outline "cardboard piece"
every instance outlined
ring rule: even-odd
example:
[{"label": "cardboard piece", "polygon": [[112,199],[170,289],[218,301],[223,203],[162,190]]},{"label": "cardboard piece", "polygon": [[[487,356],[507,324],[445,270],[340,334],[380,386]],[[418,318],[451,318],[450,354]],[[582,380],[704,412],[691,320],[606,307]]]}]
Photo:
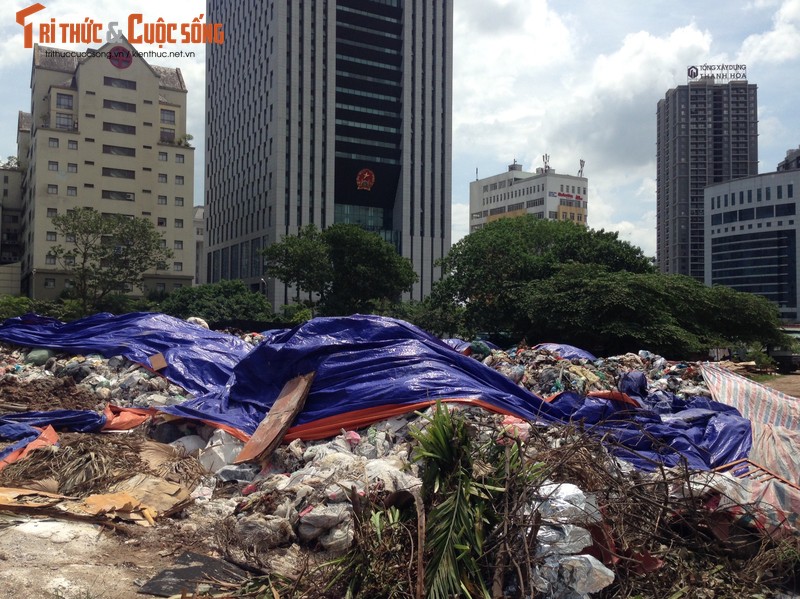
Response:
[{"label": "cardboard piece", "polygon": [[275,402],[233,463],[237,464],[253,461],[263,462],[267,460],[282,441],[286,432],[303,408],[316,373],[312,372],[291,379],[284,386]]},{"label": "cardboard piece", "polygon": [[157,371],[166,368],[167,364],[166,360],[163,354],[159,352],[149,357],[150,366],[153,370]]}]

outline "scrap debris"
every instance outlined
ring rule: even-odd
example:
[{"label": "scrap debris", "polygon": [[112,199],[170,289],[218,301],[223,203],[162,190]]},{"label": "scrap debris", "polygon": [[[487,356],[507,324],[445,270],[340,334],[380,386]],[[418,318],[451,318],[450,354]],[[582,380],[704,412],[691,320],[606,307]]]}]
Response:
[{"label": "scrap debris", "polygon": [[[262,419],[269,434],[253,434],[249,442],[202,422],[159,417],[127,433],[60,432],[57,444],[37,449],[0,470],[0,511],[106,523],[120,530],[141,525],[192,538],[192,550],[204,552],[178,560],[187,567],[205,560],[219,569],[223,558],[237,575],[221,584],[184,575],[178,588],[153,582],[147,589],[231,597],[340,597],[355,590],[355,596],[424,597],[433,563],[435,521],[447,497],[428,484],[433,456],[419,454],[419,431],[435,432],[439,404],[314,441],[295,439],[276,446],[302,407],[312,379],[285,391],[288,412],[278,407]],[[464,584],[475,591],[483,583],[492,597],[621,598],[646,597],[768,597],[799,590],[800,531],[778,500],[800,495],[790,480],[773,475],[769,493],[758,495],[741,471],[699,472],[682,464],[642,471],[620,457],[630,452],[630,442],[620,454],[615,435],[597,435],[597,427],[584,422],[542,423],[489,412],[476,405],[452,406],[444,411],[465,429],[460,454],[475,495],[461,507],[483,514],[485,536],[473,560],[481,583],[465,574]],[[93,409],[100,418],[110,401],[120,407],[156,408],[181,404],[194,395],[148,368],[123,357],[80,356],[5,346],[0,354],[0,417],[32,411]],[[660,401],[713,400],[699,363],[671,362],[647,352],[597,359],[561,357],[551,349],[518,348],[503,352],[482,347],[472,355],[525,390],[549,399],[563,392],[623,394],[658,415]],[[253,348],[263,337],[251,333],[242,341]],[[655,451],[673,451],[648,438]],[[771,470],[753,461],[751,473]],[[630,374],[639,373],[640,397]],[[646,437],[643,430],[630,429],[631,434]]]}]

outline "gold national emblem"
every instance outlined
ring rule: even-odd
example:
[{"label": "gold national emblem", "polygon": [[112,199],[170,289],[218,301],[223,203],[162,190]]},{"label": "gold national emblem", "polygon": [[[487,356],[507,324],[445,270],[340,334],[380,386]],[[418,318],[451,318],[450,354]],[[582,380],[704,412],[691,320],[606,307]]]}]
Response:
[{"label": "gold national emblem", "polygon": [[372,170],[366,168],[359,171],[356,177],[357,190],[363,190],[370,191],[375,182],[375,176]]}]

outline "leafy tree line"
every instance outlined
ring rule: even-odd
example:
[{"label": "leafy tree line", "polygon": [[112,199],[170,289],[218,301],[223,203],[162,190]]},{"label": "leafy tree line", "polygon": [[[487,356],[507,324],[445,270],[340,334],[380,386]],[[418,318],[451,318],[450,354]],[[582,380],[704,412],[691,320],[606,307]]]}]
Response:
[{"label": "leafy tree line", "polygon": [[456,243],[442,263],[444,276],[415,314],[417,323],[439,333],[457,332],[469,337],[481,331],[531,343],[553,341],[574,344],[605,356],[644,349],[675,357],[704,353],[711,347],[785,342],[776,307],[763,297],[720,286],[709,287],[687,276],[659,274],[639,248],[618,239],[617,233],[586,229],[573,223],[541,220],[531,216],[496,220]]},{"label": "leafy tree line", "polygon": [[[400,256],[391,244],[355,225],[336,224],[322,231],[311,225],[263,250],[268,274],[294,288],[295,300],[278,319],[300,322],[317,314],[381,313],[404,318],[438,335],[473,337],[477,333],[500,335],[511,342],[556,341],[578,345],[605,355],[645,349],[676,357],[704,352],[711,347],[758,344],[786,344],[775,307],[762,297],[718,286],[708,287],[688,277],[659,274],[639,248],[620,240],[616,233],[583,228],[572,223],[543,220],[530,216],[494,221],[456,243],[441,263],[443,275],[426,301],[401,303],[401,297],[418,280],[409,260]],[[125,290],[141,286],[145,271],[171,256],[149,220],[125,217],[107,218],[92,210],[76,210],[54,219],[54,227],[73,243],[51,249],[63,267],[74,275],[73,298],[63,312],[84,314],[94,310],[154,309],[181,317],[200,316],[212,322],[236,319],[269,320],[276,318],[264,296],[236,280],[182,289],[150,303],[125,297]]]}]

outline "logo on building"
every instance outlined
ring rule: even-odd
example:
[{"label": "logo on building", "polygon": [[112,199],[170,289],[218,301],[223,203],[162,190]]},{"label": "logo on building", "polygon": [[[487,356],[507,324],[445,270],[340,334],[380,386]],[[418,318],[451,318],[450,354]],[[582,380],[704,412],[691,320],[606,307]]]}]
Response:
[{"label": "logo on building", "polygon": [[688,80],[706,79],[711,79],[717,82],[723,82],[741,80],[747,80],[747,65],[741,64],[703,64],[701,65],[694,65],[687,67],[687,76]]},{"label": "logo on building", "polygon": [[363,190],[370,191],[375,182],[375,175],[372,170],[365,168],[358,172],[356,179],[357,190]]},{"label": "logo on building", "polygon": [[118,69],[127,69],[132,63],[132,54],[130,50],[122,46],[115,46],[110,51],[108,57],[111,64]]}]

